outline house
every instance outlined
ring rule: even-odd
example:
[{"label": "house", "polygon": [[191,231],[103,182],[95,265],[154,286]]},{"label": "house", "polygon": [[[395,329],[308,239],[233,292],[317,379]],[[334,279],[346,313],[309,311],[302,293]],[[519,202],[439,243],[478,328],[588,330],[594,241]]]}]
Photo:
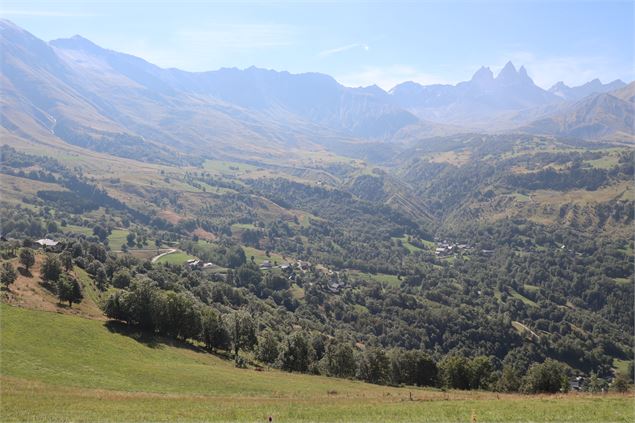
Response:
[{"label": "house", "polygon": [[195,269],[202,268],[203,266],[203,262],[199,260],[188,260],[187,265],[191,268]]},{"label": "house", "polygon": [[60,243],[51,239],[46,238],[44,239],[40,239],[36,241],[35,242],[41,246],[44,247],[51,247],[55,246]]},{"label": "house", "polygon": [[330,281],[328,282],[327,283],[327,289],[332,292],[334,293],[338,293],[340,289],[340,287],[344,287],[340,284],[341,283]]},{"label": "house", "polygon": [[273,267],[270,261],[268,260],[266,260],[262,262],[260,266],[260,269],[271,269]]},{"label": "house", "polygon": [[448,251],[447,247],[437,247],[435,250],[435,254],[438,255],[443,255],[447,253]]},{"label": "house", "polygon": [[312,263],[299,260],[298,261],[296,266],[305,271],[309,269]]},{"label": "house", "polygon": [[583,389],[584,381],[583,377],[579,376],[577,376],[569,381],[569,385],[570,391],[579,391]]}]

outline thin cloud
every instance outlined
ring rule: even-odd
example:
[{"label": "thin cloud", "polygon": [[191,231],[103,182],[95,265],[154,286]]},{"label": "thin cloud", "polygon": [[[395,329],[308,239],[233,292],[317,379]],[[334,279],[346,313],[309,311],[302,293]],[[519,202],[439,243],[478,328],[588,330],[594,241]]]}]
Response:
[{"label": "thin cloud", "polygon": [[189,43],[202,44],[215,48],[222,48],[245,49],[265,48],[294,45],[298,31],[295,27],[287,25],[265,24],[219,24],[208,30],[185,30],[179,31],[176,35],[182,40]]},{"label": "thin cloud", "polygon": [[317,55],[320,57],[326,57],[331,55],[340,53],[354,49],[362,49],[365,51],[369,51],[370,47],[368,45],[360,43],[355,43],[347,45],[322,51]]}]

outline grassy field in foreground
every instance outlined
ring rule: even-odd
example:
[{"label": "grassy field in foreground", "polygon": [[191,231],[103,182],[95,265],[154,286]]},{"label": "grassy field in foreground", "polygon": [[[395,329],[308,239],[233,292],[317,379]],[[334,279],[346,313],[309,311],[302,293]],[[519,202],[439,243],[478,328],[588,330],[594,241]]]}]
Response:
[{"label": "grassy field in foreground", "polygon": [[28,310],[1,304],[2,321],[0,367],[1,421],[265,421],[270,414],[277,421],[416,421],[420,422],[469,421],[473,414],[479,422],[536,421],[572,422],[593,421],[633,421],[633,397],[616,395],[598,396],[577,395],[549,396],[499,395],[481,392],[442,391],[429,389],[383,387],[352,381],[271,371],[258,372],[250,369],[235,369],[231,362],[193,349],[138,339],[108,328],[105,323],[66,315]]}]

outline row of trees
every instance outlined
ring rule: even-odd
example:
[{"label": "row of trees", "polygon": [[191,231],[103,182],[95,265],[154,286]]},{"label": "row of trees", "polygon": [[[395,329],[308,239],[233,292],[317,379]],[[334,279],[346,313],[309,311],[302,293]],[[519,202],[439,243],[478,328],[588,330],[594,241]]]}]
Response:
[{"label": "row of trees", "polygon": [[258,325],[252,315],[245,310],[222,313],[210,307],[201,305],[189,293],[160,290],[149,280],[138,280],[133,282],[129,290],[118,290],[110,296],[105,306],[105,312],[109,317],[120,320],[144,330],[181,340],[194,340],[203,343],[208,350],[231,351],[238,366],[244,365],[245,359],[240,356],[240,351],[252,351],[255,359],[262,363],[287,371],[320,374],[337,377],[354,378],[377,384],[436,386],[457,389],[494,389],[504,391],[545,392],[556,392],[568,389],[567,369],[560,363],[549,360],[542,364],[536,364],[523,376],[512,368],[505,367],[501,372],[497,370],[491,358],[483,356],[468,358],[456,355],[446,356],[438,363],[425,351],[394,349],[387,351],[380,348],[358,348],[345,339],[330,338],[303,330],[294,330],[288,334],[265,329],[259,333]]}]

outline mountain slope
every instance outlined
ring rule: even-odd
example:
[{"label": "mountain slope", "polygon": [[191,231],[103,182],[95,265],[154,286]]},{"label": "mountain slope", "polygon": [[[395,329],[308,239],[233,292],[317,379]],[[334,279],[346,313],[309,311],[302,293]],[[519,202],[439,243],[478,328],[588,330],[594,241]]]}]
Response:
[{"label": "mountain slope", "polygon": [[[471,80],[457,84],[424,86],[411,82],[400,84],[387,93],[378,87],[346,88],[330,76],[316,73],[293,74],[256,68],[230,69],[196,73],[173,69],[163,69],[137,57],[105,49],[79,36],[45,43],[7,20],[0,20],[0,43],[3,53],[1,74],[1,120],[4,131],[23,140],[68,148],[68,144],[113,155],[145,161],[176,164],[201,163],[204,158],[235,158],[254,160],[275,160],[328,150],[340,152],[364,150],[362,142],[415,141],[428,137],[476,130],[488,132],[525,126],[529,132],[559,134],[569,136],[618,138],[629,133],[629,109],[620,99],[606,98],[587,105],[573,119],[555,116],[570,113],[569,105],[560,97],[536,86],[522,66],[518,71],[510,61],[495,78],[488,68],[479,69]],[[585,90],[597,86],[593,80]]]},{"label": "mountain slope", "polygon": [[[186,94],[204,102],[209,102],[211,107],[243,119],[245,111],[249,111],[251,120],[257,120],[258,114],[269,121],[292,122],[306,119],[305,125],[309,123],[320,125],[333,130],[360,136],[383,137],[416,120],[414,116],[393,106],[379,97],[364,91],[343,87],[329,76],[315,73],[297,74],[260,69],[253,67],[243,70],[233,68],[199,73],[193,73],[172,69],[161,69],[136,57],[103,49],[78,36],[69,39],[55,40],[51,44],[59,55],[66,60],[70,67],[79,68],[85,73],[110,69],[115,76],[122,76],[143,88],[140,94],[156,96],[176,96]],[[91,79],[99,79],[100,75],[92,73]]]},{"label": "mountain slope", "polygon": [[318,74],[295,75],[253,68],[244,70],[224,69],[215,72],[191,73],[173,69],[162,69],[136,57],[104,49],[79,36],[45,43],[8,21],[2,20],[0,24],[0,40],[3,51],[2,84],[2,125],[8,132],[27,139],[38,140],[50,138],[98,151],[150,161],[172,162],[182,160],[193,160],[192,156],[222,157],[229,156],[279,157],[290,155],[290,149],[321,150],[321,143],[331,145],[361,137],[384,138],[419,119],[372,92],[343,87],[330,77]]},{"label": "mountain slope", "polygon": [[589,96],[568,106],[563,110],[533,122],[522,129],[531,133],[544,134],[591,139],[605,139],[617,141],[635,141],[635,103],[633,93],[635,89],[635,82],[627,86],[611,93],[602,93]]}]

